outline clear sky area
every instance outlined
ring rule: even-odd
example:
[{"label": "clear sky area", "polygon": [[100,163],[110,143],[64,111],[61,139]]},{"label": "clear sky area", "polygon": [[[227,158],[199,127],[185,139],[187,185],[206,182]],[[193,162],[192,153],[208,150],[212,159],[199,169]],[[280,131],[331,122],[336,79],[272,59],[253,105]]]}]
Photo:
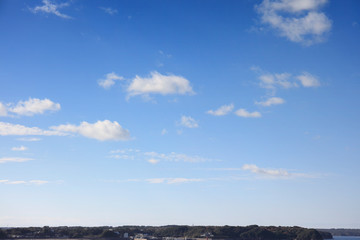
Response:
[{"label": "clear sky area", "polygon": [[63,0],[1,0],[0,8],[0,227],[79,225],[83,226],[156,225],[184,224],[189,225],[275,225],[332,228],[360,228],[360,1],[356,0],[137,0]]}]

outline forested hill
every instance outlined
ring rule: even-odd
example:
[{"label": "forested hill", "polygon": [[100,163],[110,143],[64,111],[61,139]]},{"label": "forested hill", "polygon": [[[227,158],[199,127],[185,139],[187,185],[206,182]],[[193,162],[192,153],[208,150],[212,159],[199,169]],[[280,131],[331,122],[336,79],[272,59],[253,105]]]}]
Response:
[{"label": "forested hill", "polygon": [[138,238],[151,240],[162,239],[166,237],[175,238],[193,239],[198,238],[209,239],[248,240],[320,240],[332,238],[331,233],[322,232],[317,230],[298,227],[256,226],[258,225],[242,226],[186,226],[173,225],[169,226],[154,227],[150,226],[130,226],[112,227],[108,226],[98,227],[49,227],[9,228],[0,229],[0,238],[4,239],[25,238],[29,239],[62,238],[78,238],[97,239],[101,238],[122,239],[126,238],[131,239]]}]

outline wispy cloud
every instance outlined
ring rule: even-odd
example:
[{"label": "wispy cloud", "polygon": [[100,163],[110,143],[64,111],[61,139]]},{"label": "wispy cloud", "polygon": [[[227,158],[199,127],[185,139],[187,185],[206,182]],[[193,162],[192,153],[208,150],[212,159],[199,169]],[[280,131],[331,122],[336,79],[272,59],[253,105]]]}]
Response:
[{"label": "wispy cloud", "polygon": [[313,75],[307,72],[303,72],[302,74],[296,75],[286,72],[282,73],[269,73],[264,71],[258,67],[252,67],[251,70],[258,74],[259,84],[260,87],[270,90],[274,94],[278,88],[283,89],[287,89],[299,87],[301,86],[306,88],[313,87],[317,87],[321,85],[319,79]]},{"label": "wispy cloud", "polygon": [[179,125],[189,128],[198,128],[199,126],[198,121],[197,121],[191,117],[189,116],[182,116],[179,122],[178,123]]},{"label": "wispy cloud", "polygon": [[318,11],[328,0],[263,0],[263,2],[256,6],[256,11],[260,14],[262,23],[268,25],[277,31],[280,35],[285,37],[291,41],[301,43],[305,45],[310,45],[324,41],[325,34],[329,32],[332,24],[330,19],[322,12]]},{"label": "wispy cloud", "polygon": [[0,163],[16,162],[24,162],[33,160],[35,159],[29,158],[13,157],[3,157],[1,158],[0,159]]},{"label": "wispy cloud", "polygon": [[21,184],[28,185],[41,185],[49,183],[48,181],[40,180],[32,180],[28,181],[18,180],[13,181],[9,180],[0,180],[0,184],[18,185],[23,185]]},{"label": "wispy cloud", "polygon": [[152,151],[153,152],[145,152],[135,149],[118,149],[120,150],[116,150],[110,151],[110,156],[111,158],[122,159],[134,160],[135,159],[145,161],[149,161],[150,160],[155,163],[154,159],[155,160],[157,161],[174,162],[182,162],[197,163],[206,162],[219,161],[219,160],[207,158],[196,155],[189,155],[181,153],[177,153],[173,152],[169,153],[160,153]]},{"label": "wispy cloud", "polygon": [[315,177],[309,174],[299,173],[289,172],[288,170],[282,169],[275,169],[261,168],[253,164],[244,164],[242,167],[243,170],[252,172],[253,173],[257,175],[262,177],[277,178],[282,178],[286,179],[290,178],[307,177],[305,178],[313,177]]},{"label": "wispy cloud", "polygon": [[195,178],[153,178],[149,179],[146,179],[146,182],[153,184],[179,184],[195,182],[200,182],[204,181],[203,179]]},{"label": "wispy cloud", "polygon": [[110,15],[114,15],[118,13],[118,10],[110,7],[100,7],[100,9],[101,9],[106,13]]},{"label": "wispy cloud", "polygon": [[0,102],[0,116],[7,116],[10,112],[20,116],[32,116],[38,114],[43,114],[48,111],[59,111],[61,107],[59,103],[56,103],[50,100],[45,98],[45,99],[30,98],[26,101],[19,101],[17,104],[11,103],[4,104]]},{"label": "wispy cloud", "polygon": [[60,13],[59,9],[69,6],[69,3],[64,3],[56,4],[49,0],[42,0],[43,5],[34,7],[35,8],[30,8],[30,12],[31,11],[34,13],[42,13],[53,14],[59,17],[66,19],[71,19],[72,17],[62,13]]},{"label": "wispy cloud", "polygon": [[255,112],[250,112],[245,109],[238,109],[235,113],[237,116],[245,118],[260,118],[262,116],[260,112],[254,111]]},{"label": "wispy cloud", "polygon": [[41,141],[41,138],[18,138],[17,140],[21,141],[32,142]]},{"label": "wispy cloud", "polygon": [[4,104],[0,102],[0,117],[3,116],[7,116],[7,108]]},{"label": "wispy cloud", "polygon": [[83,136],[90,138],[96,139],[101,141],[116,140],[114,141],[121,140],[130,140],[130,132],[126,129],[125,129],[116,121],[112,122],[108,120],[98,121],[92,124],[85,121],[78,125],[68,124],[50,127],[52,129],[58,132],[67,134],[68,133],[77,133]]},{"label": "wispy cloud", "polygon": [[264,101],[259,102],[255,102],[255,104],[267,107],[274,105],[284,104],[285,102],[285,100],[279,97],[271,97]]},{"label": "wispy cloud", "polygon": [[[59,136],[63,136],[67,134],[65,133],[60,132],[56,131],[48,130],[43,130],[37,127],[27,127],[22,125],[9,123],[4,122],[0,122],[0,136],[5,136],[16,135],[20,136],[33,135],[52,136],[56,135]],[[35,140],[33,139],[35,138],[31,139],[29,140]]]},{"label": "wispy cloud", "polygon": [[234,108],[234,104],[230,104],[228,105],[224,105],[215,110],[211,110],[207,111],[207,113],[215,116],[221,116],[229,114],[233,109]]},{"label": "wispy cloud", "polygon": [[190,81],[183,77],[169,74],[170,75],[163,75],[155,71],[150,73],[150,77],[143,77],[137,76],[133,79],[132,79],[130,84],[126,89],[129,97],[138,95],[147,96],[151,94],[159,94],[164,95],[177,94],[181,95],[190,94],[195,94],[190,84]]},{"label": "wispy cloud", "polygon": [[98,82],[99,86],[103,87],[104,89],[108,89],[112,87],[115,83],[115,81],[125,80],[124,79],[122,76],[119,76],[117,75],[113,72],[106,74],[106,78],[104,79],[99,79]]},{"label": "wispy cloud", "polygon": [[28,148],[24,146],[18,146],[20,147],[14,147],[10,149],[13,151],[26,151]]}]

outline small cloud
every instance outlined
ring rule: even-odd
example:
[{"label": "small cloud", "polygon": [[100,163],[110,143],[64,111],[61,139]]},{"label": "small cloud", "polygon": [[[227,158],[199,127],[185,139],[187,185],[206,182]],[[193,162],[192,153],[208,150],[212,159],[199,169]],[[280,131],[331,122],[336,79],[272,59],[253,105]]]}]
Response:
[{"label": "small cloud", "polygon": [[114,72],[113,72],[106,74],[106,79],[99,79],[98,81],[98,85],[104,88],[104,89],[108,89],[112,87],[115,83],[115,81],[119,80],[123,80],[125,79],[121,76],[116,75]]},{"label": "small cloud", "polygon": [[53,1],[47,0],[42,0],[43,5],[41,6],[37,6],[33,8],[29,8],[31,9],[29,10],[35,14],[40,12],[43,13],[53,14],[59,17],[66,19],[70,19],[73,18],[65,14],[59,12],[58,8],[59,9],[69,6],[69,3],[65,3],[57,4],[51,2]]},{"label": "small cloud", "polygon": [[314,76],[309,73],[305,72],[303,74],[296,77],[301,83],[304,87],[316,87],[320,86],[320,81]]},{"label": "small cloud", "polygon": [[325,4],[327,0],[283,0],[271,1],[273,0],[263,0],[263,2],[255,7],[260,16],[262,23],[268,25],[277,31],[282,36],[293,42],[301,43],[308,46],[323,41],[326,33],[330,31],[332,25],[331,21],[323,12],[319,12],[318,9]]},{"label": "small cloud", "polygon": [[101,9],[106,13],[110,15],[113,15],[118,13],[118,11],[119,10],[108,7],[100,7],[100,9]]},{"label": "small cloud", "polygon": [[207,113],[215,116],[221,116],[226,115],[232,111],[234,107],[233,103],[228,105],[224,105],[220,107],[216,110],[211,110],[207,111]]},{"label": "small cloud", "polygon": [[125,129],[116,121],[112,122],[108,120],[103,121],[98,121],[92,124],[85,121],[78,126],[70,124],[54,126],[50,128],[54,130],[60,132],[68,133],[70,132],[79,134],[86,137],[96,139],[102,141],[115,140],[113,141],[122,140],[130,140],[130,132],[126,129]]},{"label": "small cloud", "polygon": [[197,121],[191,117],[189,116],[182,116],[179,123],[181,125],[188,128],[198,128],[199,126]]},{"label": "small cloud", "polygon": [[283,169],[272,169],[260,168],[257,166],[253,164],[244,164],[242,168],[243,170],[252,172],[253,173],[263,177],[278,178],[283,178],[288,179],[286,178],[303,177],[311,177],[310,175],[301,173],[293,173]]},{"label": "small cloud", "polygon": [[4,158],[0,158],[0,163],[16,162],[24,162],[33,160],[32,158],[28,158],[12,157],[2,157]]},{"label": "small cloud", "polygon": [[128,92],[128,97],[139,95],[146,96],[150,94],[159,94],[164,95],[177,94],[181,95],[190,94],[194,94],[194,91],[193,91],[189,81],[183,77],[174,75],[163,75],[155,71],[150,73],[150,77],[144,78],[137,76],[132,80],[126,91]]},{"label": "small cloud", "polygon": [[164,183],[166,179],[162,178],[154,178],[150,179],[146,179],[147,182],[153,184],[155,184]]},{"label": "small cloud", "polygon": [[273,105],[277,105],[285,103],[285,100],[281,98],[277,97],[272,97],[270,98],[265,101],[259,102],[255,102],[255,104],[267,107]]},{"label": "small cloud", "polygon": [[13,151],[26,151],[28,148],[24,146],[18,146],[20,147],[14,147],[10,149]]},{"label": "small cloud", "polygon": [[164,128],[163,130],[162,128],[161,135],[164,135],[168,133],[168,131]]},{"label": "small cloud", "polygon": [[261,117],[261,113],[256,111],[252,112],[249,112],[245,109],[238,109],[235,113],[237,116],[247,118],[259,118]]},{"label": "small cloud", "polygon": [[[6,111],[11,112],[17,114],[17,115],[32,116],[36,114],[43,114],[47,111],[59,111],[61,107],[59,103],[56,103],[48,99],[44,99],[30,98],[26,101],[20,101],[13,107],[9,107]],[[8,104],[10,106],[14,104]]]},{"label": "small cloud", "polygon": [[149,159],[148,162],[152,164],[156,164],[160,162],[159,160],[155,159]]}]

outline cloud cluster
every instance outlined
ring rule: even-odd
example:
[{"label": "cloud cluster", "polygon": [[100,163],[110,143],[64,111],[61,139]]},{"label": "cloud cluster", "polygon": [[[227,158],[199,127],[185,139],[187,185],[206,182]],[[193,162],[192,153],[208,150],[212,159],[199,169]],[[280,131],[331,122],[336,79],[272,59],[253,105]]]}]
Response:
[{"label": "cloud cluster", "polygon": [[7,116],[9,112],[13,113],[19,116],[32,116],[38,114],[43,114],[48,111],[57,111],[61,109],[60,103],[56,103],[48,99],[29,98],[27,101],[20,101],[16,104],[11,103],[5,104],[4,104],[0,102],[0,116]]},{"label": "cloud cluster", "polygon": [[117,121],[112,122],[108,120],[103,121],[98,121],[92,124],[85,121],[78,125],[68,124],[50,127],[54,130],[58,132],[67,134],[68,133],[77,133],[83,136],[90,138],[96,139],[102,141],[115,140],[113,141],[124,140],[130,140],[130,134],[128,130],[123,128]]},{"label": "cloud cluster", "polygon": [[309,45],[323,41],[325,34],[329,32],[332,25],[331,21],[324,13],[319,11],[319,8],[323,6],[328,0],[264,0],[261,4],[257,5],[256,8],[261,17],[262,23],[266,24],[278,31],[280,35],[285,37],[291,41],[301,43],[305,45]]},{"label": "cloud cluster", "polygon": [[117,81],[123,80],[125,79],[121,76],[116,75],[114,72],[113,72],[106,74],[106,79],[99,79],[98,82],[99,86],[103,87],[104,89],[108,89],[114,85],[116,80]]},{"label": "cloud cluster", "polygon": [[30,8],[30,12],[31,11],[36,14],[36,13],[43,12],[41,13],[53,14],[59,17],[66,19],[70,19],[73,18],[65,14],[59,12],[59,9],[69,6],[69,3],[65,3],[57,4],[51,2],[53,1],[47,0],[42,0],[43,5],[41,6],[37,6],[33,8]]}]

